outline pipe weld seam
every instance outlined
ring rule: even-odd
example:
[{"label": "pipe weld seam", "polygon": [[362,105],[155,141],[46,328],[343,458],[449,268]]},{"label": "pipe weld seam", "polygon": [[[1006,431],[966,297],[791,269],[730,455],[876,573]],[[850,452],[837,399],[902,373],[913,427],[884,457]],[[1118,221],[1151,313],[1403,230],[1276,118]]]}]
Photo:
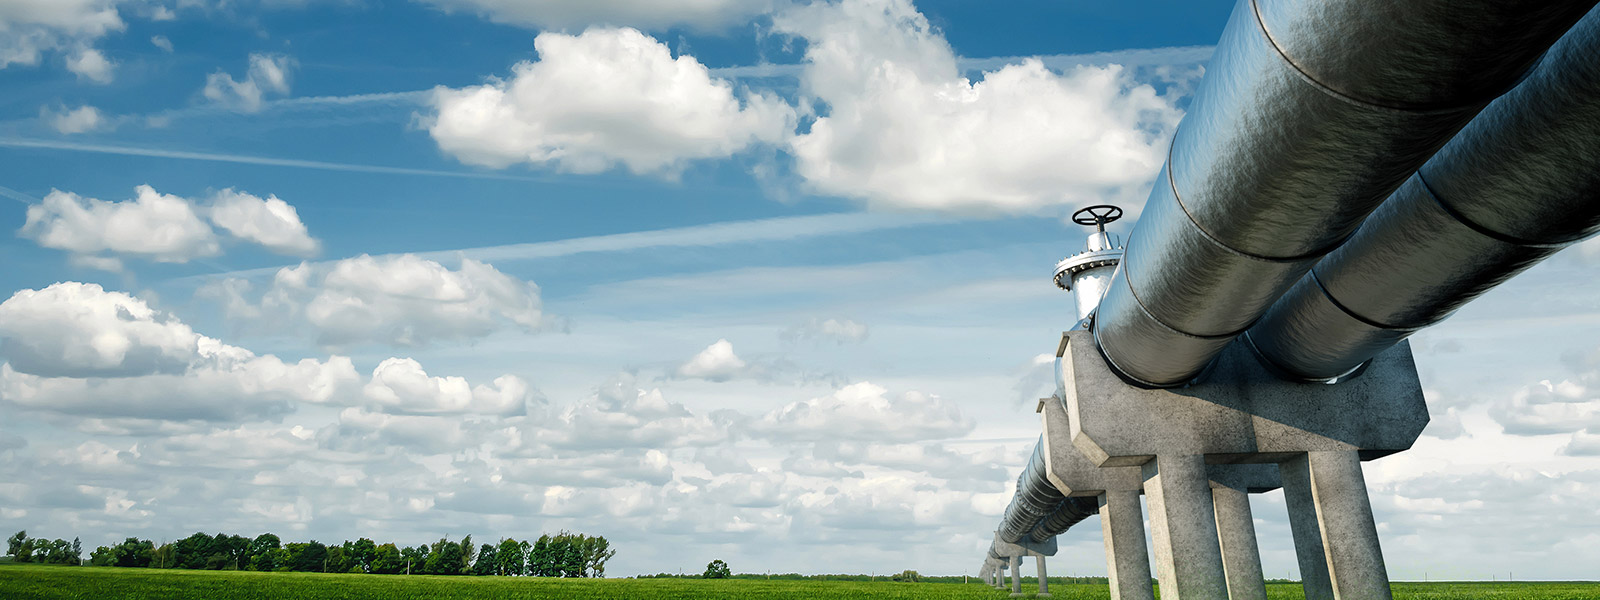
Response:
[{"label": "pipe weld seam", "polygon": [[1313,268],[1307,275],[1320,292],[1331,304],[1350,317],[1362,323],[1375,328],[1389,330],[1417,330],[1431,323],[1419,325],[1406,326],[1402,325],[1389,325],[1361,315],[1338,300],[1324,284]]},{"label": "pipe weld seam", "polygon": [[1523,239],[1496,231],[1469,219],[1449,206],[1428,182],[1422,172],[1418,170],[1414,174],[1425,193],[1440,209],[1453,219],[1474,232],[1497,241],[1518,246],[1558,249],[1565,247],[1578,240],[1560,242],[1540,242]]},{"label": "pipe weld seam", "polygon": [[1513,88],[1525,78],[1529,70],[1524,70],[1523,74],[1510,84],[1482,98],[1476,98],[1464,103],[1448,104],[1389,104],[1357,97],[1335,89],[1317,80],[1308,73],[1291,57],[1282,48],[1267,28],[1258,5],[1258,0],[1251,0],[1251,7],[1254,18],[1259,30],[1276,53],[1298,77],[1320,91],[1340,101],[1360,107],[1398,113],[1423,115],[1448,114],[1467,111],[1475,112]]},{"label": "pipe weld seam", "polygon": [[[1289,264],[1317,258],[1327,254],[1345,243],[1353,233],[1347,235],[1327,246],[1302,255],[1287,257],[1274,257],[1259,255],[1234,248],[1207,230],[1194,216],[1184,203],[1182,195],[1176,187],[1173,158],[1176,148],[1176,143],[1169,145],[1169,154],[1165,170],[1169,187],[1175,202],[1195,229],[1205,239],[1224,251],[1247,259],[1265,262]],[[1132,247],[1131,234],[1127,246]],[[1128,262],[1129,258],[1125,256],[1122,262]]]}]

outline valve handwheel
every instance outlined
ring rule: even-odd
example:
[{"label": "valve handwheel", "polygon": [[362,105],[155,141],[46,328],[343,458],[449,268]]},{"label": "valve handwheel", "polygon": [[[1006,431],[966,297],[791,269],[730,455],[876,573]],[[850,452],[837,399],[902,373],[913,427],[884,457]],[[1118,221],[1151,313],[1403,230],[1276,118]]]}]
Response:
[{"label": "valve handwheel", "polygon": [[1094,205],[1079,210],[1073,213],[1072,221],[1077,224],[1088,226],[1096,226],[1099,231],[1104,231],[1104,225],[1122,218],[1123,212],[1119,207],[1111,205]]}]

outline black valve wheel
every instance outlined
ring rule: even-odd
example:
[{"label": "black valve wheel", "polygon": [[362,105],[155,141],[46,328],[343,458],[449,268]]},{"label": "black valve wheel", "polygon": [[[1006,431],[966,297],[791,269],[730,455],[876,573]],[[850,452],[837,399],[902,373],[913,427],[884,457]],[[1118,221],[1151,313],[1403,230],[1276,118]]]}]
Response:
[{"label": "black valve wheel", "polygon": [[1072,218],[1073,222],[1080,225],[1102,227],[1106,224],[1120,219],[1123,215],[1122,209],[1112,205],[1094,205],[1079,210],[1073,213]]}]

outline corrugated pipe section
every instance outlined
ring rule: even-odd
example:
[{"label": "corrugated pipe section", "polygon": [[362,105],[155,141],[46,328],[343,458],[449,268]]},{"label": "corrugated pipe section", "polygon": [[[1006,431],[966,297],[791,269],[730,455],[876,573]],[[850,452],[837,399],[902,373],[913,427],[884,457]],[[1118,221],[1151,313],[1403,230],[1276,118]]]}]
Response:
[{"label": "corrugated pipe section", "polygon": [[1340,245],[1381,202],[1484,106],[1518,81],[1540,54],[1590,8],[1595,1],[1477,0],[1413,0],[1399,3],[1363,0],[1239,0],[1128,244],[1126,256],[1095,316],[1094,331],[1105,357],[1128,379],[1148,386],[1176,386],[1192,380],[1226,344],[1247,329],[1322,256]]},{"label": "corrugated pipe section", "polygon": [[1099,511],[1095,499],[1067,498],[1048,480],[1044,444],[1041,436],[1028,463],[1019,477],[1017,491],[1002,518],[1000,538],[1013,544],[1025,540],[1040,544]]},{"label": "corrugated pipe section", "polygon": [[1467,302],[1568,245],[1600,231],[1600,9],[1593,10],[1554,45],[1524,82],[1489,106],[1390,197],[1343,247],[1321,260],[1247,335],[1263,358],[1292,375],[1308,379],[1330,379],[1345,373],[1417,330],[1440,321]]}]

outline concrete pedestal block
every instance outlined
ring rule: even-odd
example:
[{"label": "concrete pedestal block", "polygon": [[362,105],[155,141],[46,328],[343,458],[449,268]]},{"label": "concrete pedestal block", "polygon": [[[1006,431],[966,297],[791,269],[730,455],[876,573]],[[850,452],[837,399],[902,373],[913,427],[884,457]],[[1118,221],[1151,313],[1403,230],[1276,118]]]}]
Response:
[{"label": "concrete pedestal block", "polygon": [[1042,555],[1036,555],[1036,565],[1039,589],[1036,597],[1050,597],[1051,595],[1048,590],[1048,577],[1046,567],[1046,557]]},{"label": "concrete pedestal block", "polygon": [[1390,600],[1392,596],[1369,498],[1365,486],[1359,458],[1355,452],[1311,452],[1306,456],[1307,469],[1334,598],[1338,600]]},{"label": "concrete pedestal block", "polygon": [[1312,494],[1308,461],[1306,456],[1301,455],[1278,465],[1283,484],[1284,495],[1304,593],[1306,600],[1335,600],[1314,499]]},{"label": "concrete pedestal block", "polygon": [[1021,591],[1020,568],[1020,556],[1010,556],[1011,582],[1011,592],[1010,597],[1020,597],[1023,595]]},{"label": "concrete pedestal block", "polygon": [[1213,600],[1227,597],[1227,585],[1217,531],[1211,491],[1203,456],[1195,454],[1181,455],[1159,455],[1144,465],[1145,493],[1149,503],[1151,534],[1161,594],[1164,600]]},{"label": "concrete pedestal block", "polygon": [[1247,491],[1213,483],[1212,488],[1213,503],[1227,585],[1229,600],[1266,600],[1266,592],[1259,551]]},{"label": "concrete pedestal block", "polygon": [[1139,501],[1139,491],[1107,491],[1099,495],[1099,512],[1106,552],[1111,595],[1112,600],[1154,600],[1154,596],[1144,528],[1144,520]]}]

